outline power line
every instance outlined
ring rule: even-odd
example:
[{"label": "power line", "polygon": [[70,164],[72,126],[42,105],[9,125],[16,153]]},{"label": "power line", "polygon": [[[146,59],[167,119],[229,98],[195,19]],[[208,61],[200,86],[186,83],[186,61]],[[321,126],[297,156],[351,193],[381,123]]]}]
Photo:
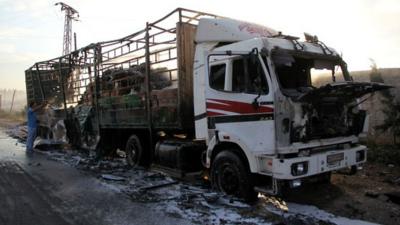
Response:
[{"label": "power line", "polygon": [[62,2],[59,2],[54,5],[61,5],[61,11],[65,11],[64,31],[63,42],[63,50],[62,54],[65,55],[70,53],[71,52],[72,42],[72,21],[78,21],[79,15],[78,11],[73,8],[70,6]]}]

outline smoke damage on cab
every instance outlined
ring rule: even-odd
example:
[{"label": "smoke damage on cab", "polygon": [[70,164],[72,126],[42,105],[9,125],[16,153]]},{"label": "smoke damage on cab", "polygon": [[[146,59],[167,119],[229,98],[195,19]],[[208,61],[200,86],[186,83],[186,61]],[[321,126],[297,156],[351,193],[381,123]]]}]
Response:
[{"label": "smoke damage on cab", "polygon": [[390,86],[378,83],[362,82],[354,82],[347,70],[346,65],[340,57],[336,56],[320,55],[308,54],[285,51],[275,51],[272,56],[276,75],[284,101],[287,103],[289,110],[288,117],[282,119],[282,129],[288,133],[290,143],[301,142],[307,142],[311,140],[318,139],[331,138],[343,136],[357,135],[362,132],[364,123],[366,116],[366,112],[356,107],[364,101],[359,99],[367,94],[390,88]]}]

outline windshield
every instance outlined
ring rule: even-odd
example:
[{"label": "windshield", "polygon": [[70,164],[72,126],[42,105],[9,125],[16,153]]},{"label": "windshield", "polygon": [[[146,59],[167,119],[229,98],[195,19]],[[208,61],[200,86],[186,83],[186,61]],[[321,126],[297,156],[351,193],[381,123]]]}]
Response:
[{"label": "windshield", "polygon": [[342,72],[342,70],[338,60],[326,59],[315,57],[298,56],[285,53],[281,53],[272,55],[272,60],[275,66],[275,71],[283,94],[291,96],[297,96],[301,94],[333,82],[342,82],[346,80]]}]

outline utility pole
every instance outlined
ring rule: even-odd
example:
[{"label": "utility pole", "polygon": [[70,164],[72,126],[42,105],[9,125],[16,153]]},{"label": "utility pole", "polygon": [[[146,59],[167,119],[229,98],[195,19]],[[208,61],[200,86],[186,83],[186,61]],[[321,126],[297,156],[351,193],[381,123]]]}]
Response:
[{"label": "utility pole", "polygon": [[79,15],[78,11],[73,8],[70,6],[62,2],[59,2],[54,5],[61,5],[61,11],[65,11],[64,31],[63,40],[63,50],[62,54],[65,55],[69,54],[71,52],[72,44],[72,21],[78,21]]},{"label": "utility pole", "polygon": [[16,89],[14,89],[11,103],[10,112],[11,113],[13,108],[14,102],[15,97]]}]

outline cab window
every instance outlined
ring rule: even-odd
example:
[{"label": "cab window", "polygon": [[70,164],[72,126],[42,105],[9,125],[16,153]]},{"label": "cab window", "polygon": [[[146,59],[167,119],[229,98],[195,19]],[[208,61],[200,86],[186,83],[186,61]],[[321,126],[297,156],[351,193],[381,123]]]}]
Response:
[{"label": "cab window", "polygon": [[232,92],[241,92],[251,94],[268,94],[268,87],[264,72],[260,63],[258,59],[253,61],[248,57],[247,56],[243,57],[237,58],[232,61]]},{"label": "cab window", "polygon": [[210,67],[210,75],[209,79],[210,87],[216,90],[224,90],[225,80],[226,68],[226,64],[220,64],[218,65],[214,65]]}]

